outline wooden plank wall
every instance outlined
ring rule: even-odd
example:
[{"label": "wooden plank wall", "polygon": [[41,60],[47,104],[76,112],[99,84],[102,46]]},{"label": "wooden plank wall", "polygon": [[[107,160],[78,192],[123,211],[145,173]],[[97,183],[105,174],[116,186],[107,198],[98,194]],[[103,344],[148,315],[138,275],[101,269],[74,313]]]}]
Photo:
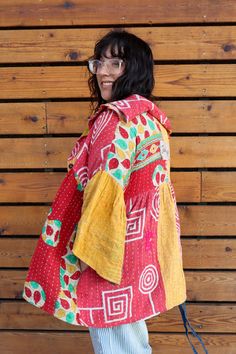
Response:
[{"label": "wooden plank wall", "polygon": [[[172,122],[173,132],[171,142],[171,173],[177,196],[181,220],[183,254],[188,293],[188,312],[191,323],[201,335],[210,354],[236,354],[236,271],[235,253],[236,245],[236,99],[236,0],[147,0],[143,3],[136,0],[105,1],[83,0],[1,0],[0,5],[0,185],[0,296],[1,354],[8,354],[63,354],[93,354],[87,328],[67,325],[25,302],[21,297],[23,285],[31,257],[52,199],[66,172],[66,159],[75,141],[83,129],[89,112],[89,97],[85,59],[92,54],[94,42],[112,27],[123,27],[148,41],[154,53],[157,103],[167,114]],[[154,354],[192,353],[191,348],[185,336],[181,318],[178,308],[147,321]],[[203,352],[197,341],[193,340],[200,352]]]}]

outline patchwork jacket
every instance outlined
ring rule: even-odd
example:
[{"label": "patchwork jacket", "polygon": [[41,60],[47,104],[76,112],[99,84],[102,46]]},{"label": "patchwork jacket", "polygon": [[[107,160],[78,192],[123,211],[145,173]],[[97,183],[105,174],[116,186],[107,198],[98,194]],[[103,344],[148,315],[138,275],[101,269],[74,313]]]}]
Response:
[{"label": "patchwork jacket", "polygon": [[[29,270],[24,284],[23,297],[29,303],[70,324],[91,327],[111,327],[153,317],[183,303],[186,299],[186,286],[183,268],[179,217],[174,189],[170,177],[170,156],[169,137],[171,133],[170,122],[164,113],[154,103],[139,95],[133,95],[121,100],[101,105],[97,113],[88,119],[88,128],[77,141],[68,159],[68,171],[57,192],[50,209],[31,260]],[[87,264],[87,268],[82,271],[79,260]]]}]

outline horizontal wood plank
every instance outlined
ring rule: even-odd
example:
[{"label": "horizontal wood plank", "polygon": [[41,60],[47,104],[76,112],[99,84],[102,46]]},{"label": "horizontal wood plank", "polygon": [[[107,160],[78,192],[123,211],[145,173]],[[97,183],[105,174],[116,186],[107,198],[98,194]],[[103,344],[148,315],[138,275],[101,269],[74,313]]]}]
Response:
[{"label": "horizontal wood plank", "polygon": [[24,172],[22,173],[2,173],[0,181],[0,202],[39,202],[43,203],[52,202],[59,187],[62,181],[66,174],[62,172],[57,173],[55,172],[42,172],[30,173]]},{"label": "horizontal wood plank", "polygon": [[187,295],[187,299],[193,301],[209,301],[218,302],[231,301],[235,301],[236,281],[236,271],[219,271],[215,270],[211,272],[212,271],[195,271],[185,270],[184,272],[186,281]]},{"label": "horizontal wood plank", "polygon": [[36,235],[40,233],[50,208],[49,206],[0,206],[0,232],[1,236],[6,235],[32,235],[36,234]]},{"label": "horizontal wood plank", "polygon": [[182,202],[187,202],[190,198],[192,203],[196,203],[200,201],[201,197],[201,173],[199,172],[186,172],[171,172],[170,177],[171,175],[171,180],[175,189],[176,199],[179,203]]},{"label": "horizontal wood plank", "polygon": [[0,95],[0,98],[4,99],[13,98],[48,98],[53,97],[57,98],[72,97],[89,97],[89,91],[87,83],[88,75],[86,67],[8,67],[6,68],[0,68],[0,84],[2,88]]},{"label": "horizontal wood plank", "polygon": [[192,168],[203,167],[201,168],[236,167],[236,137],[232,136],[217,137],[213,136],[207,136],[205,137],[173,137],[170,140],[171,155],[172,157],[171,167],[179,168],[183,167]]},{"label": "horizontal wood plank", "polygon": [[[186,280],[187,296],[188,301],[212,301],[214,302],[235,301],[236,283],[236,275],[235,271],[220,271],[216,270],[212,271],[184,270]],[[5,299],[22,299],[23,286],[27,275],[27,270],[14,269],[10,270],[0,270],[0,298]]]},{"label": "horizontal wood plank", "polygon": [[187,133],[185,132],[194,133],[232,133],[236,132],[236,117],[235,113],[236,109],[236,101],[234,100],[226,101],[228,100],[222,100],[205,99],[207,100],[191,101],[157,101],[159,107],[165,111],[172,125],[173,133]]},{"label": "horizontal wood plank", "polygon": [[155,74],[156,84],[154,91],[154,94],[159,97],[184,97],[182,96],[191,97],[202,97],[213,96],[217,97],[228,96],[236,96],[236,65],[232,64],[228,65],[224,64],[206,64],[192,65],[188,65],[156,65],[154,70]]},{"label": "horizontal wood plank", "polygon": [[206,239],[190,240],[182,239],[183,263],[184,269],[208,269],[235,269],[236,259],[236,240],[232,239]]},{"label": "horizontal wood plank", "polygon": [[41,332],[37,331],[33,332],[21,331],[5,331],[0,333],[1,349],[4,354],[11,354],[15,353],[20,354],[46,354],[50,353],[63,354],[74,354],[83,353],[92,354],[94,353],[92,345],[88,331],[80,333],[63,333],[58,332],[54,333],[50,331],[46,332],[45,331]]},{"label": "horizontal wood plank", "polygon": [[[0,184],[0,202],[15,202],[13,203],[22,202],[52,202],[57,190],[66,174],[65,172],[24,172],[22,173],[1,173]],[[172,172],[171,175],[172,182],[176,191],[176,197],[179,202],[200,202],[201,176],[200,172]]]},{"label": "horizontal wood plank", "polygon": [[[0,95],[0,99],[21,98],[82,98],[90,96],[87,81],[89,75],[85,66],[62,66],[58,67],[43,66],[39,67],[0,67],[0,82],[1,88]],[[236,64],[201,64],[195,65],[191,64],[187,65],[155,65],[154,73],[156,84],[153,93],[159,97],[204,97],[211,96],[220,97],[229,96],[233,97],[236,96]]]},{"label": "horizontal wood plank", "polygon": [[89,117],[93,112],[89,102],[46,102],[47,118],[47,126],[49,134],[77,133],[75,134],[82,133],[87,127],[87,122]]},{"label": "horizontal wood plank", "polygon": [[[184,269],[234,269],[236,258],[236,240],[230,238],[228,239],[212,239],[214,240],[206,239],[182,239],[183,262]],[[0,239],[0,267],[28,267],[32,256],[38,241],[38,237],[34,239],[27,239],[23,237],[19,238],[4,238]]]},{"label": "horizontal wood plank", "polygon": [[[30,329],[39,330],[70,330],[75,331],[88,330],[83,326],[77,326],[68,324],[63,321],[58,321],[58,319],[31,305],[26,302],[5,300],[0,303],[0,329],[10,330],[18,329],[18,330],[22,329],[26,330]],[[205,331],[211,333],[223,332],[228,333],[236,333],[236,323],[235,319],[236,309],[236,305],[214,304],[201,304],[188,303],[187,308],[188,318],[193,328],[200,333]],[[171,332],[185,332],[178,306],[174,307],[174,308],[146,321],[148,330],[154,332],[162,332],[166,331]]]},{"label": "horizontal wood plank", "polygon": [[46,134],[46,120],[45,103],[0,103],[0,134]]},{"label": "horizontal wood plank", "polygon": [[236,202],[236,172],[232,171],[228,172],[211,172],[202,172],[202,201],[205,202]]},{"label": "horizontal wood plank", "polygon": [[[1,155],[0,168],[66,168],[67,159],[78,138],[68,137],[55,137],[51,138],[48,137],[44,138],[6,138],[0,140],[0,153]],[[170,139],[171,161],[171,167],[176,168],[201,168],[236,167],[236,137],[232,136],[214,137],[216,136],[196,137],[173,137]]]},{"label": "horizontal wood plank", "polygon": [[[92,55],[95,42],[104,36],[111,28],[100,29],[89,28],[75,29],[61,29],[23,30],[19,31],[5,30],[1,31],[0,46],[0,63],[19,63],[42,62],[79,62],[87,60]],[[178,27],[150,27],[126,28],[127,31],[136,35],[149,43],[153,53],[154,60],[193,60],[210,59],[219,60],[236,59],[236,54],[234,48],[236,44],[236,28],[233,26],[189,26],[187,32],[185,27]]]},{"label": "horizontal wood plank", "polygon": [[54,0],[47,0],[47,2],[26,0],[16,0],[9,2],[6,0],[1,0],[0,11],[0,26],[28,26],[87,25],[109,25],[146,24],[150,25],[158,23],[187,23],[191,22],[196,23],[219,22],[235,22],[236,13],[234,0],[230,0],[213,2],[210,0],[200,0],[196,2],[193,0],[178,0],[178,6],[173,6],[172,0],[148,0],[144,3],[140,3],[135,0],[130,0],[127,6],[126,0],[114,2],[108,4],[106,0],[100,0],[98,5],[96,0],[88,0],[84,2],[80,0],[73,0],[73,2]]},{"label": "horizontal wood plank", "polygon": [[[17,354],[46,354],[49,352],[55,352],[58,354],[75,354],[82,353],[93,354],[92,343],[88,331],[80,333],[72,332],[63,333],[50,331],[51,332],[41,332],[37,331],[33,332],[21,331],[5,331],[0,333],[0,338],[4,354],[11,354],[17,352]],[[157,335],[154,333],[149,333],[149,342],[154,353],[165,354],[179,354],[181,350],[181,354],[189,354],[192,349],[185,335],[183,334],[169,334],[161,333]],[[230,334],[202,334],[201,337],[207,349],[209,354],[222,354],[222,352],[226,354],[236,354],[236,335]],[[200,342],[194,337],[191,340],[199,354],[202,349]]]},{"label": "horizontal wood plank", "polygon": [[[181,230],[181,236],[235,236],[236,222],[235,216],[236,214],[236,206],[232,205],[179,205],[178,208],[180,216]],[[22,236],[31,235],[39,235],[43,226],[46,217],[49,210],[50,206],[33,206],[0,206],[0,232],[1,236],[22,235]]]},{"label": "horizontal wood plank", "polygon": [[[46,130],[50,134],[78,134],[83,132],[87,125],[87,119],[92,112],[89,102],[59,102],[25,103],[0,103],[0,134],[45,134]],[[236,116],[234,113],[236,109],[236,101],[232,100],[212,100],[191,101],[155,101],[159,108],[165,111],[171,123],[173,133],[232,133],[236,133]]]},{"label": "horizontal wood plank", "polygon": [[47,160],[46,155],[50,153],[46,148],[47,144],[46,139],[42,138],[12,138],[0,139],[0,149],[1,157],[0,168],[36,168],[38,167],[43,168],[47,168]]},{"label": "horizontal wood plank", "polygon": [[[181,337],[181,334],[159,334],[151,333],[149,336],[150,340],[150,344],[153,349],[153,353],[164,354],[179,354],[181,351],[181,354],[191,354],[192,349],[186,337],[186,336]],[[236,336],[232,334],[201,334],[201,338],[204,344],[208,351],[208,354],[222,354],[222,352],[229,354],[236,354]],[[191,340],[195,347],[198,353],[204,352],[200,343],[196,338],[191,336]]]},{"label": "horizontal wood plank", "polygon": [[235,214],[236,210],[236,206],[214,205],[183,205],[178,207],[180,216],[181,231],[181,235],[210,236],[235,236],[236,223]]}]

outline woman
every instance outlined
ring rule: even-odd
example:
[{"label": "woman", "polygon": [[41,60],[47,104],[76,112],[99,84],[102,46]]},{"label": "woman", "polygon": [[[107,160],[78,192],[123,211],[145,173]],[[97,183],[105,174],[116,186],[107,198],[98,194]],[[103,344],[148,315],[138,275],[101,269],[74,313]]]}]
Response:
[{"label": "woman", "polygon": [[94,113],[88,120],[88,128],[77,141],[68,160],[68,172],[59,189],[50,210],[32,259],[25,284],[23,296],[25,300],[62,320],[75,325],[83,325],[89,328],[95,353],[136,354],[152,353],[145,320],[179,305],[185,326],[189,325],[193,332],[197,335],[188,323],[183,305],[186,298],[186,287],[182,261],[179,218],[174,189],[170,179],[170,167],[169,136],[171,132],[170,122],[166,116],[152,101],[152,92],[154,85],[152,52],[148,44],[136,36],[125,31],[111,31],[96,44],[93,57],[88,62],[91,75],[89,82],[92,97],[97,99]]}]

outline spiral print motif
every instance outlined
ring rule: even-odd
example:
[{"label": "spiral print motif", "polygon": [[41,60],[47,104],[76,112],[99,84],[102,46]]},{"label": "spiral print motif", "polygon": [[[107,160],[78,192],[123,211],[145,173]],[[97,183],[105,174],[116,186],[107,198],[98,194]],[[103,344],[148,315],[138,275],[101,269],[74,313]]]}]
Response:
[{"label": "spiral print motif", "polygon": [[158,272],[155,266],[153,265],[150,265],[146,266],[141,275],[139,281],[139,289],[141,293],[146,294],[153,292],[156,287],[157,287],[159,279]]}]

